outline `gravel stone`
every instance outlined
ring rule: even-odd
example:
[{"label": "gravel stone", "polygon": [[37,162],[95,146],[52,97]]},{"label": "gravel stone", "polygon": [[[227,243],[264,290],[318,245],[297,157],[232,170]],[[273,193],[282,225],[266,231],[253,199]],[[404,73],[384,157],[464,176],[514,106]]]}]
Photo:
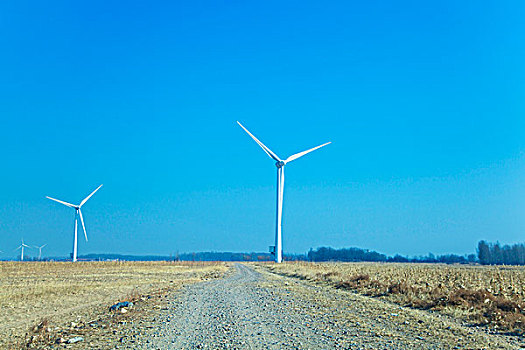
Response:
[{"label": "gravel stone", "polygon": [[445,317],[440,317],[428,312],[400,307],[387,302],[328,287],[316,286],[302,280],[275,275],[263,268],[239,264],[235,264],[231,272],[223,278],[187,286],[177,293],[169,296],[168,307],[158,311],[151,333],[142,335],[141,346],[133,349],[414,349],[450,349],[461,344],[462,348],[477,349],[508,349],[517,348],[516,344],[504,336],[488,334],[483,330],[470,327]]}]

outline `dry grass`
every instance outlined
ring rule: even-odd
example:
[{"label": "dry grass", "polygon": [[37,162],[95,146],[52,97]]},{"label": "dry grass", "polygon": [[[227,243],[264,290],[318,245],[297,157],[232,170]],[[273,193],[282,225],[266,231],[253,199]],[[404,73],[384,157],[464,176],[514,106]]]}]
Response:
[{"label": "dry grass", "polygon": [[264,265],[274,272],[336,287],[355,291],[365,295],[382,298],[400,305],[421,309],[427,309],[441,312],[477,325],[485,325],[496,331],[523,334],[525,330],[525,267],[498,267],[428,264],[334,263],[285,263],[277,265]]},{"label": "dry grass", "polygon": [[107,313],[107,307],[119,301],[128,300],[133,301],[144,295],[162,290],[176,290],[183,285],[221,276],[227,269],[226,265],[221,263],[155,262],[80,262],[76,263],[62,262],[0,262],[0,337],[0,348],[6,348],[7,344],[11,344],[27,336],[27,332],[39,334],[48,329],[48,325],[62,326],[72,322],[87,322],[101,313]]}]

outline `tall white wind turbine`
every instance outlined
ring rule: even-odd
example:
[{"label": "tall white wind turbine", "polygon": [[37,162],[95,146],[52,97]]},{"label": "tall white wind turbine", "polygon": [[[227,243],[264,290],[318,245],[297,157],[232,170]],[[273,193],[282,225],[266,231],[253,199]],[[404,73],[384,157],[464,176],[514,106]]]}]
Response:
[{"label": "tall white wind turbine", "polygon": [[45,244],[41,246],[35,246],[35,248],[39,249],[38,261],[39,260],[41,259],[42,249],[43,248],[48,244]]},{"label": "tall white wind turbine", "polygon": [[305,151],[294,154],[283,160],[282,160],[259,140],[244,127],[241,123],[237,121],[239,125],[263,150],[269,157],[276,161],[277,173],[277,201],[275,245],[274,250],[275,262],[280,263],[282,260],[282,232],[281,228],[282,220],[283,200],[284,190],[284,166],[288,163],[318,149],[331,143],[329,142],[323,144]]},{"label": "tall white wind turbine", "polygon": [[75,222],[74,235],[73,244],[72,261],[75,262],[77,261],[77,242],[78,220],[78,216],[80,218],[85,236],[86,241],[88,241],[87,234],[82,214],[81,207],[88,201],[90,197],[94,195],[103,185],[102,184],[83,200],[81,202],[79,205],[76,205],[63,201],[46,196],[49,199],[55,201],[64,205],[75,209]]},{"label": "tall white wind turbine", "polygon": [[31,247],[25,244],[23,240],[23,239],[22,237],[21,244],[18,248],[14,249],[16,250],[21,249],[21,256],[20,261],[23,261],[24,259],[24,249],[25,247],[30,248],[31,248]]}]

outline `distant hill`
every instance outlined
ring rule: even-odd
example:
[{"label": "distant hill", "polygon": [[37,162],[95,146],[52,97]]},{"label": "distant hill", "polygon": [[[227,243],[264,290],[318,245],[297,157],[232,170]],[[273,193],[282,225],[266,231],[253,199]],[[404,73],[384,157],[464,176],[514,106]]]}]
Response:
[{"label": "distant hill", "polygon": [[[90,254],[78,256],[79,260],[113,260],[136,261],[267,261],[272,260],[272,256],[268,253],[258,253],[254,252],[248,253],[224,252],[197,252],[193,253],[184,253],[167,256],[143,255],[102,254]],[[290,259],[297,260],[297,256],[290,256]]]}]

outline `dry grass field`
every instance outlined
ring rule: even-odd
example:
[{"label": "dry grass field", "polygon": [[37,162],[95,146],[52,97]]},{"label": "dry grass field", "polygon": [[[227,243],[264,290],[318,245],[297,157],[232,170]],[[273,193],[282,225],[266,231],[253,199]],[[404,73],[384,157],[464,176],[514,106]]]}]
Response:
[{"label": "dry grass field", "polygon": [[382,298],[402,306],[437,311],[475,325],[488,326],[491,330],[500,333],[524,334],[525,328],[525,267],[468,266],[458,265],[424,264],[340,263],[285,263],[277,265],[263,264],[275,273],[307,280],[311,282],[331,285],[336,288],[347,289],[369,296]]},{"label": "dry grass field", "polygon": [[28,336],[36,342],[47,330],[49,339],[57,334],[56,330],[78,327],[109,313],[107,308],[117,302],[127,300],[131,301],[144,300],[157,293],[168,290],[176,290],[184,285],[222,276],[227,269],[226,264],[216,263],[143,262],[0,262],[0,344],[0,348],[33,347]]}]

